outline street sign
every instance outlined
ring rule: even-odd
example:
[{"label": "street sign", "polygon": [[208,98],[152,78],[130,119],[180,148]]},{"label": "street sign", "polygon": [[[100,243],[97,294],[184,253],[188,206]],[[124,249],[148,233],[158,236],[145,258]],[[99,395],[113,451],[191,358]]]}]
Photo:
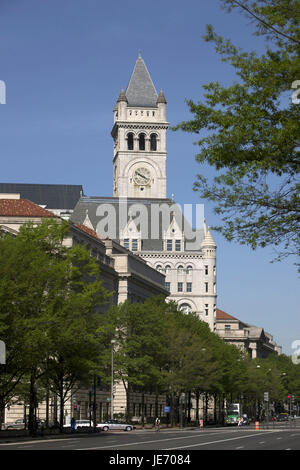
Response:
[{"label": "street sign", "polygon": [[111,398],[106,398],[106,401],[111,401]]},{"label": "street sign", "polygon": [[269,400],[269,392],[264,392],[264,401],[268,402]]},{"label": "street sign", "polygon": [[166,413],[170,413],[170,406],[165,406],[164,409],[165,414]]}]

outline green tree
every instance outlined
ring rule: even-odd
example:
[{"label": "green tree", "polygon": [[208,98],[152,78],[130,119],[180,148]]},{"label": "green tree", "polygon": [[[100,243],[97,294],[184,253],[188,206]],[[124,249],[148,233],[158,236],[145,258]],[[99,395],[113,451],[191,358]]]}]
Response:
[{"label": "green tree", "polygon": [[[37,403],[37,384],[40,378],[46,375],[53,389],[60,397],[61,412],[60,421],[62,427],[64,399],[71,386],[93,367],[100,353],[100,339],[96,332],[102,320],[98,310],[100,303],[106,301],[109,295],[103,287],[99,278],[99,267],[97,262],[83,246],[79,245],[67,249],[63,242],[68,233],[69,227],[67,223],[46,220],[35,228],[30,224],[23,226],[16,237],[5,236],[0,239],[0,328],[7,346],[8,358],[6,369],[0,380],[0,393],[2,406],[8,403],[22,377],[28,377],[30,390],[29,429],[34,432],[35,410]],[[8,374],[15,374],[19,373],[8,388]]]},{"label": "green tree", "polygon": [[116,342],[114,348],[114,374],[116,382],[122,382],[126,391],[127,401],[127,419],[130,419],[131,411],[131,397],[133,389],[142,393],[142,397],[145,391],[151,390],[156,391],[160,388],[161,382],[161,374],[160,372],[161,360],[165,345],[162,334],[164,330],[163,326],[165,309],[169,308],[162,297],[148,299],[143,303],[131,303],[127,301],[120,305],[111,307],[104,316],[104,323],[100,331],[109,346],[106,351],[106,379],[108,382],[110,375],[110,360],[111,346],[110,342],[113,338]]},{"label": "green tree", "polygon": [[187,101],[193,119],[179,124],[172,129],[203,135],[197,143],[201,149],[195,159],[200,163],[207,163],[218,171],[213,181],[199,174],[194,187],[201,195],[215,204],[215,212],[221,216],[222,224],[214,228],[222,233],[228,241],[236,240],[253,248],[269,246],[276,247],[278,261],[285,256],[299,254],[299,164],[300,104],[292,98],[293,89],[300,78],[299,72],[300,68],[300,0],[252,1],[222,0],[229,13],[234,7],[247,15],[257,28],[255,34],[265,39],[265,51],[260,55],[256,52],[245,52],[216,33],[211,25],[207,26],[206,41],[214,42],[217,53],[221,55],[222,61],[231,64],[238,78],[229,87],[217,82],[212,82],[204,85],[204,98],[201,102]]},{"label": "green tree", "polygon": [[209,326],[204,322],[194,313],[186,314],[178,310],[178,306],[174,305],[171,311],[167,312],[164,333],[166,346],[165,353],[164,366],[162,370],[165,392],[169,397],[171,408],[171,423],[174,424],[176,418],[175,415],[178,404],[181,423],[183,425],[183,396],[188,396],[192,393],[196,394],[197,405],[200,393],[210,394],[217,390],[217,384],[219,380],[220,372],[219,364],[220,360],[219,352],[216,347],[216,343],[219,339],[223,345],[223,341],[210,331]]}]

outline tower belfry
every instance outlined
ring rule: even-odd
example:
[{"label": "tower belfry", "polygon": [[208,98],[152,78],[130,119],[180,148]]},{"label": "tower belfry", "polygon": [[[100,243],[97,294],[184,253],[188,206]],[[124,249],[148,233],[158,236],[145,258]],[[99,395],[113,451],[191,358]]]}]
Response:
[{"label": "tower belfry", "polygon": [[111,133],[114,140],[114,182],[113,193],[115,197],[152,198],[166,198],[166,134],[169,124],[166,120],[166,100],[162,91],[158,95],[143,59],[140,53],[126,89],[122,89],[114,109],[114,125]]}]

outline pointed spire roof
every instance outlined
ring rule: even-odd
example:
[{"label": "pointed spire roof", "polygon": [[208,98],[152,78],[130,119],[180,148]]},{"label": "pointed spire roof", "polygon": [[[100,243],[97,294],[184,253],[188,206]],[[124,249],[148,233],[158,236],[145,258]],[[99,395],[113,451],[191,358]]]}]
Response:
[{"label": "pointed spire roof", "polygon": [[83,223],[83,225],[92,230],[94,230],[94,228],[89,217],[88,213],[88,209],[86,209],[86,215],[85,219]]},{"label": "pointed spire roof", "polygon": [[206,228],[206,221],[204,220],[203,228],[204,234],[204,238],[201,245],[202,247],[207,246],[216,247],[216,244],[210,232],[210,227]]},{"label": "pointed spire roof", "polygon": [[163,92],[163,90],[161,90],[159,95],[157,99],[157,103],[162,103],[166,104],[167,102]]},{"label": "pointed spire roof", "polygon": [[157,102],[158,96],[155,88],[147,68],[142,58],[140,52],[137,60],[132,74],[126,91],[126,95],[128,102],[128,106],[151,107],[157,107]]},{"label": "pointed spire roof", "polygon": [[124,89],[122,87],[122,89],[118,98],[117,102],[123,101],[128,102]]}]

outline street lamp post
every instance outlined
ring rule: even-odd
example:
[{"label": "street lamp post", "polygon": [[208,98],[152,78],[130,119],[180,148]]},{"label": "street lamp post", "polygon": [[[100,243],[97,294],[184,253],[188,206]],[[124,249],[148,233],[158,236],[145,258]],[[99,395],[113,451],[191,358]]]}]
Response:
[{"label": "street lamp post", "polygon": [[112,347],[111,362],[111,419],[113,419],[114,413],[114,343],[116,342],[115,340],[111,340]]}]

